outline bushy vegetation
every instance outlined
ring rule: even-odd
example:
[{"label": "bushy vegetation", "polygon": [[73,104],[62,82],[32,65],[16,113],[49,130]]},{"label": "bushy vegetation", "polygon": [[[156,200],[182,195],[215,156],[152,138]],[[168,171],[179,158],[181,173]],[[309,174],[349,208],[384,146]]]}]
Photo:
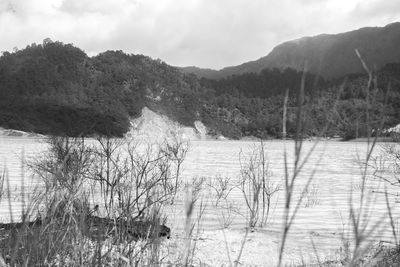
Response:
[{"label": "bushy vegetation", "polygon": [[[145,146],[123,140],[104,137],[98,138],[96,142],[87,143],[84,138],[52,137],[48,139],[49,149],[43,155],[38,155],[27,163],[30,169],[43,183],[30,200],[26,200],[22,191],[22,201],[26,201],[28,208],[22,211],[21,217],[6,224],[0,224],[1,232],[0,246],[2,255],[10,266],[103,266],[160,265],[163,257],[160,251],[161,237],[170,237],[170,229],[164,225],[166,221],[165,206],[172,202],[180,185],[180,165],[183,161],[187,150],[185,143],[171,140],[159,146]],[[12,213],[11,199],[8,199]],[[9,178],[1,177],[3,182]],[[4,192],[0,192],[1,198]]]}]

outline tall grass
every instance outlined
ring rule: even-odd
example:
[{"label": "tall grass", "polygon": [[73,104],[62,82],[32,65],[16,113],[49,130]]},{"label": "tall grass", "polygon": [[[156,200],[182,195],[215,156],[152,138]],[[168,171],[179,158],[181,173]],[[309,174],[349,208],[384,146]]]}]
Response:
[{"label": "tall grass", "polygon": [[[160,251],[161,245],[159,236],[168,234],[164,225],[167,218],[164,212],[164,206],[171,202],[177,191],[180,169],[184,156],[180,149],[180,144],[168,144],[163,147],[155,148],[149,147],[141,148],[117,139],[99,138],[96,144],[88,144],[84,138],[50,137],[48,141],[48,151],[28,163],[30,170],[44,182],[43,191],[34,197],[32,210],[22,210],[22,223],[16,223],[12,215],[12,203],[9,186],[7,187],[8,201],[10,207],[11,223],[0,225],[6,230],[0,243],[2,251],[11,266],[54,265],[70,266],[138,264],[160,265],[164,257]],[[29,218],[33,210],[36,212],[35,219]],[[8,184],[7,174],[2,176]],[[24,203],[24,191],[22,190],[22,198]],[[22,189],[24,186],[24,179],[22,179]],[[94,198],[98,203],[93,203]]]},{"label": "tall grass", "polygon": [[[309,151],[303,156],[303,143],[304,121],[303,115],[304,95],[305,75],[306,71],[304,71],[302,77],[301,84],[297,99],[296,130],[294,138],[294,161],[292,171],[289,165],[287,152],[285,146],[284,151],[284,168],[285,172],[284,177],[284,188],[285,194],[284,203],[284,210],[282,222],[282,229],[281,238],[279,246],[278,267],[282,265],[285,248],[289,233],[303,200],[304,195],[301,195],[299,199],[295,202],[293,198],[297,182],[300,174],[311,155],[319,142],[315,142]],[[314,169],[310,176],[307,179],[302,191],[304,191],[308,189],[314,177],[316,169]]]}]

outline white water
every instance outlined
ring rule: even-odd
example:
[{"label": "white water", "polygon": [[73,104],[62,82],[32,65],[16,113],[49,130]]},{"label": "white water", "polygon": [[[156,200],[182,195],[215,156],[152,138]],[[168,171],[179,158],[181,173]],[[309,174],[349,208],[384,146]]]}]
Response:
[{"label": "white water", "polygon": [[[361,168],[357,161],[365,159],[367,150],[367,143],[345,142],[321,142],[316,147],[304,167],[296,183],[294,201],[298,200],[305,183],[310,176],[315,171],[311,184],[316,193],[314,198],[318,203],[309,207],[302,205],[290,233],[290,246],[293,250],[307,251],[312,249],[311,238],[317,245],[320,250],[333,252],[340,243],[341,233],[351,231],[351,225],[348,220],[350,204],[359,205]],[[240,168],[239,159],[240,150],[245,154],[258,144],[248,141],[193,141],[183,167],[182,177],[187,181],[195,177],[205,177],[212,179],[218,175],[231,177],[231,183],[235,184],[238,180]],[[21,204],[21,175],[24,171],[21,167],[21,158],[31,158],[47,148],[39,139],[15,137],[0,137],[0,159],[7,168],[11,191],[11,204],[17,211]],[[373,225],[380,220],[379,226],[370,238],[379,241],[389,241],[393,238],[386,214],[386,205],[384,195],[372,193],[372,190],[383,190],[383,184],[376,180],[369,179],[367,185],[367,203],[369,225]],[[269,169],[272,173],[272,180],[283,185],[285,172],[283,155],[286,147],[290,174],[292,170],[294,143],[290,141],[266,141],[269,164]],[[278,240],[281,227],[284,199],[284,191],[280,191],[274,199],[274,207],[268,225],[261,229],[257,229],[257,233],[267,233],[272,240]],[[211,190],[205,185],[203,193],[203,200],[207,207],[202,222],[203,229],[207,231],[214,231],[221,228],[221,210],[213,208]],[[235,231],[242,231],[246,224],[246,210],[241,191],[234,189],[228,199],[237,207],[244,216],[235,214],[229,229]],[[169,223],[176,229],[182,229],[184,220],[183,211],[183,202],[182,198],[169,216]],[[8,220],[9,212],[7,196],[3,196],[0,211],[0,221]],[[27,188],[27,192],[40,182],[32,181],[29,177],[25,177],[24,182]],[[315,143],[306,141],[303,144],[303,156],[307,153]],[[380,151],[380,144],[375,149],[374,155],[378,155]],[[393,211],[397,221],[399,214],[395,208]],[[393,198],[390,203],[395,203]],[[382,175],[390,175],[388,172]]]}]

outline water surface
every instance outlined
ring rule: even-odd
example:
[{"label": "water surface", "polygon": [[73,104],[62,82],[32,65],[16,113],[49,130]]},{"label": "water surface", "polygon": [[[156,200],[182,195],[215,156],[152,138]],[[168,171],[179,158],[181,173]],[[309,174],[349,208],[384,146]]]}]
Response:
[{"label": "water surface", "polygon": [[[349,220],[349,211],[352,205],[356,210],[360,203],[361,181],[364,165],[359,163],[365,161],[367,150],[367,143],[353,142],[321,142],[317,144],[306,140],[303,144],[303,158],[313,147],[313,150],[296,180],[293,200],[296,204],[308,179],[313,176],[309,192],[305,197],[292,227],[291,236],[300,240],[304,240],[313,236],[325,240],[327,247],[334,240],[340,239],[342,233],[351,231],[351,224]],[[213,192],[208,185],[218,176],[229,177],[231,186],[237,185],[240,178],[240,157],[245,158],[259,143],[251,141],[192,141],[190,145],[190,149],[183,165],[182,178],[189,183],[194,177],[205,177],[206,181],[203,185],[202,201],[206,206],[206,211],[202,219],[202,227],[207,230],[220,229],[224,221],[222,217],[224,210],[214,207]],[[22,160],[33,158],[46,149],[47,145],[41,139],[16,137],[0,137],[0,158],[9,178],[12,206],[17,212],[21,208],[21,181],[25,183],[25,194],[29,197],[29,192],[36,186],[41,185],[41,181],[37,179],[32,179],[27,171],[22,166]],[[281,222],[284,209],[284,193],[283,189],[285,173],[284,156],[286,152],[287,157],[289,176],[293,173],[294,145],[293,141],[283,141],[276,140],[265,142],[267,158],[272,182],[282,185],[282,190],[274,196],[272,209],[267,225],[259,230],[278,234],[282,227]],[[365,221],[372,225],[379,221],[379,226],[371,239],[391,241],[392,235],[386,212],[386,204],[384,195],[371,191],[383,191],[383,184],[372,176],[374,169],[369,169],[365,204],[363,208],[366,214]],[[242,192],[236,187],[228,197],[228,202],[232,204],[237,212],[231,213],[229,229],[241,229],[246,226],[248,215]],[[170,223],[182,225],[184,218],[184,197],[181,197],[174,208],[169,211]],[[3,222],[9,219],[9,212],[7,196],[3,194],[0,212],[0,217]],[[379,143],[374,152],[374,156],[380,155],[381,151]],[[397,220],[399,214],[395,208],[393,212]],[[392,175],[388,173],[381,172],[380,175]],[[396,188],[388,189],[395,193]],[[391,205],[395,200],[391,198]],[[22,179],[23,172],[26,176]]]}]

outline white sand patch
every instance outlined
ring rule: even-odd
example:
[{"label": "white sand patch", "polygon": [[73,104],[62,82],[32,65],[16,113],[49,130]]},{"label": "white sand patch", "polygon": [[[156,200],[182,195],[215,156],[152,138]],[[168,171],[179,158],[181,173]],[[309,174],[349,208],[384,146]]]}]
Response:
[{"label": "white sand patch", "polygon": [[[264,230],[256,230],[247,234],[245,229],[237,230],[239,229],[229,229],[211,230],[202,230],[197,234],[192,237],[190,246],[195,248],[193,256],[193,266],[232,266],[237,259],[240,266],[276,266],[279,258],[279,252],[280,236],[278,233]],[[337,261],[340,257],[339,252],[341,244],[338,240],[328,240],[330,246],[334,245],[334,249],[324,249],[324,243],[327,243],[326,237],[312,237],[313,241],[317,249],[318,256],[312,248],[311,240],[308,240],[309,245],[303,246],[306,240],[293,237],[289,237],[285,249],[283,260],[283,266],[297,266],[303,263],[317,263],[319,258],[320,262],[329,261]],[[188,246],[185,240],[183,232],[176,232],[172,229],[172,238],[164,241],[165,248],[168,248],[167,258],[167,262],[174,264],[182,263],[182,258]],[[241,252],[239,260],[238,257]]]}]

